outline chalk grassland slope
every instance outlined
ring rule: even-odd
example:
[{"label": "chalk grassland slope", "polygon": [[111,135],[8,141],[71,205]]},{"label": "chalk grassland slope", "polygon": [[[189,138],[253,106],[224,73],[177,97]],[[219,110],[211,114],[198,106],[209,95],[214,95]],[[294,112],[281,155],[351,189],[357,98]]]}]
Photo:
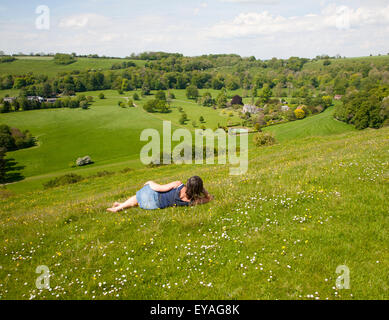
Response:
[{"label": "chalk grassland slope", "polygon": [[276,137],[278,141],[283,141],[295,139],[299,139],[307,137],[316,136],[323,136],[342,133],[355,130],[352,126],[342,122],[336,120],[333,116],[334,111],[334,107],[330,107],[322,113],[317,115],[306,118],[302,120],[287,123],[264,128],[264,131],[268,131],[273,133]]},{"label": "chalk grassland slope", "polygon": [[55,63],[52,57],[19,57],[18,59],[10,63],[4,63],[0,64],[0,74],[5,74],[22,75],[30,72],[37,75],[44,74],[51,78],[55,76],[60,72],[67,72],[75,70],[84,71],[92,69],[95,70],[105,70],[110,69],[112,65],[118,62],[120,63],[126,61],[132,61],[140,66],[144,65],[144,61],[137,60],[123,59],[86,58],[77,58],[77,61],[68,65],[60,65]]},{"label": "chalk grassland slope", "polygon": [[[387,200],[389,196],[388,180],[389,128],[377,130],[354,131],[332,136],[306,138],[259,149],[251,156],[248,173],[243,176],[230,176],[227,166],[172,166],[143,170],[88,180],[74,185],[17,195],[0,200],[0,298],[5,299],[123,299],[388,299],[389,240],[387,231],[389,224]],[[170,208],[165,210],[145,211],[138,208],[115,214],[107,214],[104,209],[114,201],[123,200],[140,188],[145,181],[153,179],[163,183],[172,180],[185,179],[194,174],[202,176],[208,189],[216,197],[212,203],[194,208]],[[336,267],[345,264],[350,270],[350,290],[335,289]],[[40,265],[49,266],[51,291],[37,289],[35,268]]]}]

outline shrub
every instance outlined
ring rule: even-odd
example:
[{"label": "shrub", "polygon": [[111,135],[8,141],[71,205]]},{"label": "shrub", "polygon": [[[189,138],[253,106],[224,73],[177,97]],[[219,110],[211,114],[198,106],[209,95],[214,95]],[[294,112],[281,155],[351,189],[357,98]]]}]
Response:
[{"label": "shrub", "polygon": [[290,111],[289,109],[286,113],[286,116],[289,121],[294,121],[296,120],[296,116],[294,111],[290,109]]},{"label": "shrub", "polygon": [[113,173],[115,172],[104,171],[100,171],[95,174],[91,176],[90,177],[90,178],[103,177],[111,175],[115,174]]},{"label": "shrub", "polygon": [[99,99],[105,99],[105,97],[104,93],[100,93],[99,95]]},{"label": "shrub", "polygon": [[254,128],[256,131],[260,132],[261,130],[261,125],[259,123],[255,123]]},{"label": "shrub", "polygon": [[150,95],[150,88],[146,85],[144,84],[142,87],[141,91],[141,95],[143,96]]},{"label": "shrub", "polygon": [[157,112],[163,113],[167,113],[171,110],[167,107],[166,101],[155,99],[154,100],[150,100],[145,103],[143,107],[146,112],[152,113]]},{"label": "shrub", "polygon": [[264,146],[269,146],[275,144],[276,140],[273,135],[273,134],[266,132],[260,132],[256,134],[255,134],[253,138],[253,143],[254,141],[255,146],[259,147]]},{"label": "shrub", "polygon": [[88,102],[86,101],[82,101],[81,100],[80,105],[83,110],[87,110],[89,106]]},{"label": "shrub", "polygon": [[136,101],[140,100],[138,93],[135,92],[133,95],[133,99]]},{"label": "shrub", "polygon": [[0,183],[3,183],[5,181],[6,175],[6,162],[5,157],[6,149],[1,147],[0,148]]},{"label": "shrub", "polygon": [[301,119],[305,118],[305,113],[303,109],[296,109],[294,112],[297,119]]},{"label": "shrub", "polygon": [[16,58],[11,56],[4,56],[0,58],[0,63],[3,63],[12,62],[16,60]]},{"label": "shrub", "polygon": [[8,151],[16,149],[15,140],[10,134],[0,133],[0,148],[3,148]]},{"label": "shrub", "polygon": [[156,93],[155,98],[155,99],[159,100],[166,101],[166,95],[164,91],[160,90]]},{"label": "shrub", "polygon": [[56,53],[54,57],[54,61],[56,64],[67,65],[76,62],[76,58],[71,55],[67,54]]},{"label": "shrub", "polygon": [[199,99],[199,103],[203,106],[205,106],[209,107],[215,104],[215,100],[212,97],[211,93],[207,92],[205,93],[204,93],[202,97]]},{"label": "shrub", "polygon": [[66,174],[66,175],[58,177],[47,182],[43,184],[44,188],[46,189],[55,187],[69,184],[73,184],[83,180],[83,177],[79,175],[73,174]]}]

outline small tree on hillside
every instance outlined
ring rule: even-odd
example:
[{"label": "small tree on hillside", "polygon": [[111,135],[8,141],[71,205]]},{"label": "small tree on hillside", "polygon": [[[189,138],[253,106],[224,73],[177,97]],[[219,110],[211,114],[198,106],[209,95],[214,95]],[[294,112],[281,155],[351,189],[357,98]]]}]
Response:
[{"label": "small tree on hillside", "polygon": [[186,91],[186,95],[188,99],[197,99],[199,95],[199,92],[196,86],[192,85],[191,85],[187,87]]},{"label": "small tree on hillside", "polygon": [[202,106],[206,106],[209,107],[213,105],[214,105],[215,102],[213,98],[212,97],[211,93],[207,92],[205,92],[201,98],[199,102]]},{"label": "small tree on hillside", "polygon": [[267,103],[270,99],[272,96],[272,91],[268,84],[265,84],[260,94],[260,99],[262,103]]},{"label": "small tree on hillside", "polygon": [[161,90],[157,92],[155,96],[156,99],[159,100],[166,101],[166,95],[164,91]]},{"label": "small tree on hillside", "polygon": [[238,96],[240,95],[236,95],[232,98],[231,103],[231,105],[243,105],[243,101],[242,97]]}]

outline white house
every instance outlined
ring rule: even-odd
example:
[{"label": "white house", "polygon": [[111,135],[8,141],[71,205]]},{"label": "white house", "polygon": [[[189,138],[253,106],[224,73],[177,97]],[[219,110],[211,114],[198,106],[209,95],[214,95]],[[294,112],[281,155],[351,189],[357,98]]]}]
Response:
[{"label": "white house", "polygon": [[245,113],[249,112],[250,114],[254,114],[259,112],[261,109],[253,105],[246,105],[248,104],[244,105],[242,110],[244,114]]},{"label": "white house", "polygon": [[12,103],[15,99],[16,101],[16,97],[6,97],[2,100],[5,102],[7,102]]},{"label": "white house", "polygon": [[34,101],[43,102],[44,100],[44,98],[39,96],[29,96],[27,97],[28,101]]},{"label": "white house", "polygon": [[281,110],[284,112],[289,111],[290,108],[288,107],[290,106],[284,105],[282,107],[281,105]]}]

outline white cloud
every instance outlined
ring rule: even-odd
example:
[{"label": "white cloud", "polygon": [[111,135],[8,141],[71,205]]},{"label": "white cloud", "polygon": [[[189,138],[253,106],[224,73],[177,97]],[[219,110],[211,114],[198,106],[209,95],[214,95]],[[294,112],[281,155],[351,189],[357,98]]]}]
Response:
[{"label": "white cloud", "polygon": [[98,27],[105,26],[110,23],[110,19],[104,16],[92,13],[85,13],[87,14],[82,14],[74,15],[61,19],[59,23],[59,27],[64,28],[77,28],[94,27]]},{"label": "white cloud", "polygon": [[389,25],[389,6],[380,10],[375,10],[364,7],[353,9],[343,6],[329,5],[319,14],[308,14],[303,16],[287,17],[271,14],[268,11],[258,12],[241,13],[231,21],[223,21],[209,28],[206,33],[209,37],[218,38],[250,37],[273,34],[288,33],[301,33],[318,31],[322,32],[329,29],[357,29],[366,26],[372,26]]}]

